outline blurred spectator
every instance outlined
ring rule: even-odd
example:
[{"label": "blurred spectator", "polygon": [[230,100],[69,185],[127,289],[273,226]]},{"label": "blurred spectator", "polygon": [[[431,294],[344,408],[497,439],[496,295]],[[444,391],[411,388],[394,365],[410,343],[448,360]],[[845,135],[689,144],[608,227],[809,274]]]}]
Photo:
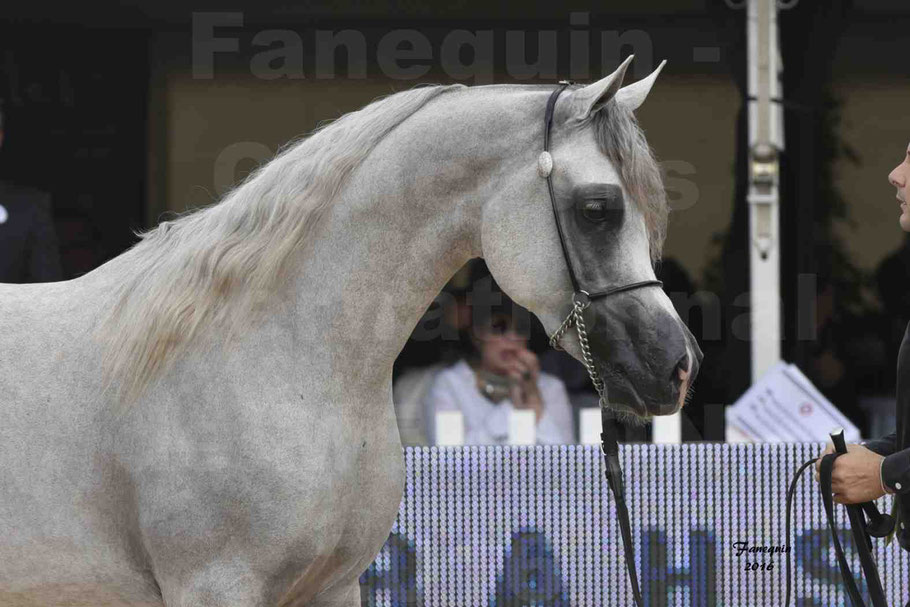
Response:
[{"label": "blurred spectator", "polygon": [[465,444],[500,444],[508,442],[510,414],[516,409],[527,409],[536,412],[536,441],[540,444],[570,444],[575,442],[572,413],[565,387],[557,377],[541,372],[537,356],[528,347],[529,325],[522,327],[521,318],[529,319],[530,315],[495,288],[490,289],[501,299],[501,304],[478,304],[477,295],[487,289],[478,290],[476,283],[472,305],[474,330],[469,332],[471,354],[436,375],[428,394],[428,409],[433,412],[455,410],[463,412],[465,428]]},{"label": "blurred spectator", "polygon": [[430,305],[416,325],[395,362],[393,369],[393,377],[396,381],[401,376],[420,368],[426,368],[440,364],[448,365],[456,361],[464,355],[460,332],[470,324],[470,309],[466,302],[474,266],[479,260],[475,259],[470,261],[454,275]]},{"label": "blurred spectator", "polygon": [[[58,246],[52,219],[51,197],[44,192],[0,181],[0,283],[56,282],[62,278]],[[2,149],[5,127],[3,110],[0,105],[0,149]]]},{"label": "blurred spectator", "polygon": [[466,350],[461,340],[465,329],[470,325],[470,309],[466,300],[470,289],[472,274],[479,258],[470,261],[454,275],[430,305],[414,329],[393,367],[393,399],[401,442],[405,446],[424,446],[430,444],[428,434],[432,421],[432,411],[428,410],[426,397],[437,373],[462,358]]}]

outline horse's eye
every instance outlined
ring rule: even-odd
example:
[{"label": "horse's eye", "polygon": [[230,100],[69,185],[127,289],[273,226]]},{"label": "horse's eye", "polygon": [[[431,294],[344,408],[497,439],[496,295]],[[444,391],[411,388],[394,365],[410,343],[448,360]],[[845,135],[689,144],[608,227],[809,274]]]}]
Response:
[{"label": "horse's eye", "polygon": [[606,219],[607,215],[607,206],[604,200],[585,200],[582,210],[582,213],[586,219],[595,222],[600,222]]}]

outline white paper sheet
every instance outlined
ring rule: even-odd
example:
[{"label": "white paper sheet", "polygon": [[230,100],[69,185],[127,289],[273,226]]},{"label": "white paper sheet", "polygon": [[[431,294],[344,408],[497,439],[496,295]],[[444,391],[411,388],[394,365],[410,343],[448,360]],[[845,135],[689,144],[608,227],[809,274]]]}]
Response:
[{"label": "white paper sheet", "polygon": [[857,442],[861,439],[858,429],[829,401],[814,387],[810,381],[796,366],[782,361],[771,368],[726,411],[727,423],[733,426],[737,434],[744,435],[748,440],[770,442],[801,442],[828,441],[830,432],[838,428],[843,428],[848,442]]}]

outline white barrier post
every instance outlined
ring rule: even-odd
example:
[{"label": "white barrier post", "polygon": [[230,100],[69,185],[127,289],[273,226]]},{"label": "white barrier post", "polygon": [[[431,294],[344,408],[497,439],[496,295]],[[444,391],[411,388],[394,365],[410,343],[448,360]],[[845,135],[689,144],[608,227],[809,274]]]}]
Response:
[{"label": "white barrier post", "polygon": [[438,411],[435,416],[435,428],[436,444],[442,446],[460,446],[464,444],[464,421],[462,411]]},{"label": "white barrier post", "polygon": [[678,411],[672,415],[660,416],[656,416],[652,418],[652,443],[676,444],[681,443],[681,411]]},{"label": "white barrier post", "polygon": [[513,409],[510,415],[509,424],[509,444],[514,445],[532,445],[536,443],[536,414],[533,410],[525,409]]},{"label": "white barrier post", "polygon": [[581,444],[590,445],[600,445],[600,436],[602,429],[601,412],[599,407],[584,407],[579,410],[579,438]]}]

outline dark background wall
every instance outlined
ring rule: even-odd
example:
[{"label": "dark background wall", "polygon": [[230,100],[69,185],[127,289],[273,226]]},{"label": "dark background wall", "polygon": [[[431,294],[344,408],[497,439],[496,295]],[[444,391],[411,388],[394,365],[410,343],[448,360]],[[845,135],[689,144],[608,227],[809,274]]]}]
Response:
[{"label": "dark background wall", "polygon": [[132,230],[143,228],[146,197],[146,130],[149,77],[147,46],[149,30],[89,29],[77,25],[1,23],[0,34],[0,93],[6,118],[5,139],[0,155],[0,178],[43,189],[52,195],[55,221],[60,242],[64,276],[70,278],[85,273],[126,249],[133,241]]}]

